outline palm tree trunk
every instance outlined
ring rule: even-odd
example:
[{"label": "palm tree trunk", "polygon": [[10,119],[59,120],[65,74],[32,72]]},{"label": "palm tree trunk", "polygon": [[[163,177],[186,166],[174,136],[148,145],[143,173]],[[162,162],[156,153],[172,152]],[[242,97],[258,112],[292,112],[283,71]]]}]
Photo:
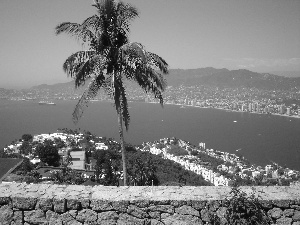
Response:
[{"label": "palm tree trunk", "polygon": [[121,148],[122,156],[123,172],[124,187],[125,186],[127,186],[127,172],[126,159],[126,155],[124,143],[123,129],[122,122],[122,116],[120,111],[119,109],[117,113],[118,115],[119,132],[120,138]]}]

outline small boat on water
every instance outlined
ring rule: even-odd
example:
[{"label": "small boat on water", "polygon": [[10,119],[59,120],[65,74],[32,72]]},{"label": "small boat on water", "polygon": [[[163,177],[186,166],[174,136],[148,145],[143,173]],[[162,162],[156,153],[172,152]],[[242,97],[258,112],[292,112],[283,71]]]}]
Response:
[{"label": "small boat on water", "polygon": [[47,101],[41,101],[37,104],[42,105],[56,105],[56,103]]}]

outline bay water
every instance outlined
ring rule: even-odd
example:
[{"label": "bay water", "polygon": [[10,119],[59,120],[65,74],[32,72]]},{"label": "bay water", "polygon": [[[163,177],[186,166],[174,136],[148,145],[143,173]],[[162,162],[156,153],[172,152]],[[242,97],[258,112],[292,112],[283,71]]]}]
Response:
[{"label": "bay water", "polygon": [[[206,142],[206,148],[210,148],[225,152],[238,153],[244,156],[252,163],[263,166],[275,162],[282,166],[286,166],[300,171],[300,119],[271,115],[234,112],[216,109],[188,107],[182,108],[176,105],[166,105],[162,108],[159,104],[129,102],[131,120],[129,130],[125,135],[125,141],[132,144],[140,144],[147,141],[153,141],[165,137],[176,137],[188,141],[196,146],[200,142]],[[54,132],[59,128],[65,128],[87,130],[98,136],[112,137],[119,142],[116,110],[111,102],[91,102],[77,125],[72,123],[72,113],[77,101],[55,101],[56,105],[39,105],[37,101],[20,101],[0,100],[0,149],[11,143],[14,139],[20,139],[24,133],[37,134]]]}]

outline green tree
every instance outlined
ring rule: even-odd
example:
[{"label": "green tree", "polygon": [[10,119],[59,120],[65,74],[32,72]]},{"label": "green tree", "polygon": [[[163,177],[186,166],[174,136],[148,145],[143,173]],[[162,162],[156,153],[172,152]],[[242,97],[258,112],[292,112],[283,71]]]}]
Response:
[{"label": "green tree", "polygon": [[58,154],[58,150],[53,141],[49,140],[45,140],[43,144],[39,144],[36,148],[36,153],[42,162],[45,163],[50,166],[59,166],[60,159],[60,155]]},{"label": "green tree", "polygon": [[98,183],[105,185],[119,185],[120,171],[120,155],[117,151],[111,150],[107,151],[103,150],[98,150],[94,152],[93,156],[97,161],[96,160],[95,171],[95,177]]},{"label": "green tree", "polygon": [[[157,170],[157,168],[152,159],[150,155],[139,151],[135,151],[131,150],[128,158],[129,164],[128,172],[131,185],[144,186],[158,185],[160,183],[156,174]],[[130,145],[129,148],[133,148]]]},{"label": "green tree", "polygon": [[166,88],[166,83],[162,74],[168,74],[168,65],[164,59],[153,53],[146,51],[144,47],[139,43],[129,41],[128,35],[130,31],[130,22],[138,16],[138,12],[136,8],[121,1],[107,0],[94,0],[97,13],[86,19],[82,24],[67,22],[62,23],[56,26],[56,34],[66,33],[81,41],[87,50],[77,52],[68,57],[63,65],[63,69],[67,74],[75,79],[75,88],[84,84],[86,80],[90,79],[89,85],[82,95],[75,108],[73,114],[73,118],[75,123],[79,120],[89,101],[97,96],[98,91],[102,89],[113,99],[118,117],[119,131],[122,153],[122,157],[124,180],[124,185],[127,185],[127,174],[126,157],[123,132],[123,121],[127,131],[130,119],[124,81],[127,80],[136,82],[147,93],[153,93],[155,98],[159,99],[160,103],[163,104],[163,99],[162,92]]},{"label": "green tree", "polygon": [[26,141],[32,141],[33,137],[31,134],[23,134],[22,137],[23,140]]},{"label": "green tree", "polygon": [[30,155],[28,154],[32,153],[32,147],[30,142],[28,141],[23,141],[23,142],[19,149],[20,149],[20,153],[26,155]]}]

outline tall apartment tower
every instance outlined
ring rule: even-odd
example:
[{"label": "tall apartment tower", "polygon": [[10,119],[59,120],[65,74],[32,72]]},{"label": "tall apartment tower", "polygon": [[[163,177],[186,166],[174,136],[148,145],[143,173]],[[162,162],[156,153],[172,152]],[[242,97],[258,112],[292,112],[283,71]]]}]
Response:
[{"label": "tall apartment tower", "polygon": [[252,110],[252,104],[250,102],[248,106],[248,111],[251,112]]},{"label": "tall apartment tower", "polygon": [[291,108],[287,107],[286,112],[286,114],[290,116],[291,114]]}]

